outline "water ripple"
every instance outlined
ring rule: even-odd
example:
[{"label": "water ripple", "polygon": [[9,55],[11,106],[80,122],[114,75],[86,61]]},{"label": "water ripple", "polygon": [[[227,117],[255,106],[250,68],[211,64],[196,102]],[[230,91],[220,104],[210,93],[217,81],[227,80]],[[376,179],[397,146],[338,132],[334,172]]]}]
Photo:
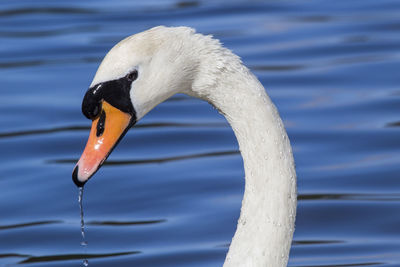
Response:
[{"label": "water ripple", "polygon": [[[79,57],[79,58],[57,59],[36,59],[32,60],[18,61],[0,62],[0,69],[20,68],[25,67],[30,67],[47,65],[68,64],[85,63],[100,62],[102,58],[98,57]],[[1,32],[0,35],[2,34]]]},{"label": "water ripple", "polygon": [[163,219],[159,220],[155,220],[139,221],[91,221],[85,224],[89,225],[93,225],[112,226],[123,226],[142,225],[147,225],[163,223],[167,221],[168,220]]},{"label": "water ripple", "polygon": [[81,26],[79,27],[71,27],[52,30],[32,31],[12,31],[8,32],[2,31],[0,33],[0,37],[24,38],[28,38],[33,37],[33,38],[42,37],[46,37],[60,35],[76,33],[92,32],[97,30],[100,28],[96,26]]},{"label": "water ripple", "polygon": [[[0,133],[0,138],[16,137],[21,136],[37,135],[53,133],[61,132],[78,131],[86,131],[90,130],[90,126],[63,126],[61,127],[57,127],[44,129],[24,130]],[[134,129],[147,128],[177,127],[181,128],[190,127],[228,127],[227,123],[186,123],[164,122],[158,122],[160,123],[154,122],[156,123],[146,123],[138,124],[133,127]]]},{"label": "water ripple", "polygon": [[292,243],[292,245],[320,245],[333,244],[337,244],[344,243],[344,241],[340,240],[294,240]]},{"label": "water ripple", "polygon": [[48,220],[50,221],[45,221],[31,222],[19,224],[7,225],[0,225],[0,230],[4,230],[11,229],[28,227],[42,225],[52,224],[56,224],[63,223],[63,221],[57,220]]},{"label": "water ripple", "polygon": [[400,121],[397,121],[395,122],[388,123],[384,126],[387,127],[400,127]]},{"label": "water ripple", "polygon": [[280,72],[285,71],[290,71],[303,69],[306,67],[303,65],[258,65],[254,66],[250,66],[250,70],[251,69],[255,71],[276,71]]},{"label": "water ripple", "polygon": [[346,200],[369,201],[396,201],[394,202],[400,201],[400,194],[391,194],[387,193],[383,194],[356,194],[358,193],[352,194],[340,194],[326,193],[324,194],[302,194],[298,195],[298,199],[299,201],[320,200]]},{"label": "water ripple", "polygon": [[384,263],[380,262],[366,262],[362,263],[358,263],[344,264],[326,265],[309,265],[311,264],[303,265],[293,265],[293,267],[349,267],[366,266],[380,266]]},{"label": "water ripple", "polygon": [[91,9],[80,8],[68,7],[31,7],[27,8],[20,8],[4,10],[0,10],[0,17],[15,16],[21,15],[38,14],[91,14],[96,13],[95,10]]},{"label": "water ripple", "polygon": [[57,255],[35,256],[31,256],[24,260],[18,263],[21,264],[30,263],[49,262],[60,261],[73,260],[90,259],[97,258],[101,258],[116,257],[121,256],[132,255],[142,253],[139,251],[132,251],[128,252],[109,253],[99,254],[67,254]]},{"label": "water ripple", "polygon": [[46,134],[60,132],[73,131],[90,130],[90,126],[65,126],[63,127],[52,128],[46,129],[26,130],[21,131],[7,132],[0,133],[0,138],[14,137],[23,136]]},{"label": "water ripple", "polygon": [[[235,155],[241,154],[238,150],[233,150],[229,151],[223,151],[204,153],[186,155],[160,158],[147,159],[127,160],[109,160],[104,163],[105,166],[131,165],[142,164],[147,164],[162,163],[176,161],[192,159],[212,157]],[[48,163],[69,164],[77,162],[77,159],[59,159],[57,160],[51,160],[45,161]]]},{"label": "water ripple", "polygon": [[31,256],[26,254],[10,253],[6,253],[4,254],[0,254],[0,258],[16,257],[25,258],[26,258]]}]

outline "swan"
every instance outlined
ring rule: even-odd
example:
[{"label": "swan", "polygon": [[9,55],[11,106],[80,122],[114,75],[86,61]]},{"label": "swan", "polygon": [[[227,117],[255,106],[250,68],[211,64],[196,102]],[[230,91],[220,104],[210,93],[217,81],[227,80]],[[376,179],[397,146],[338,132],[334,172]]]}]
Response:
[{"label": "swan", "polygon": [[296,178],[295,166],[289,139],[277,110],[260,82],[242,63],[236,55],[211,36],[205,36],[188,27],[169,27],[159,26],[128,37],[117,44],[109,51],[101,63],[90,86],[83,99],[82,112],[92,123],[89,138],[82,154],[73,171],[73,182],[81,188],[99,168],[131,126],[157,105],[177,93],[182,93],[205,100],[215,107],[227,120],[235,133],[243,160],[245,175],[245,187],[240,214],[236,230],[224,262],[224,267],[274,267],[287,266],[294,229],[297,199]]}]

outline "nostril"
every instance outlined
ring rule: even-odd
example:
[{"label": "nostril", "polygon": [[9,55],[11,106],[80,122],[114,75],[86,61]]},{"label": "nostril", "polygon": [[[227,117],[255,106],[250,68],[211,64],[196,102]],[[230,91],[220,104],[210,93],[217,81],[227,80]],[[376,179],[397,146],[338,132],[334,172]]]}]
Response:
[{"label": "nostril", "polygon": [[100,117],[98,121],[97,126],[96,136],[99,137],[103,134],[105,125],[106,114],[104,110],[103,109],[100,115]]}]

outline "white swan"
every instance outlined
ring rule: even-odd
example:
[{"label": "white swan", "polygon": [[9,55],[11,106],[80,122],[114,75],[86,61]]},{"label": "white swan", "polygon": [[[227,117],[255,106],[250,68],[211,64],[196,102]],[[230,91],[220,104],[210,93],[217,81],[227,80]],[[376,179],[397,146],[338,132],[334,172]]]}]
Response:
[{"label": "white swan", "polygon": [[93,120],[91,132],[85,149],[73,172],[73,181],[81,187],[98,169],[118,142],[130,127],[154,107],[176,93],[183,93],[206,100],[218,109],[226,118],[232,127],[237,138],[244,163],[245,175],[245,188],[239,221],[223,267],[275,267],[287,265],[294,228],[296,208],[296,175],[290,143],[278,112],[258,80],[241,62],[239,58],[213,38],[196,33],[193,29],[185,27],[169,28],[160,26],[126,38],[111,49],[102,62],[82,103],[82,111],[89,118]]}]

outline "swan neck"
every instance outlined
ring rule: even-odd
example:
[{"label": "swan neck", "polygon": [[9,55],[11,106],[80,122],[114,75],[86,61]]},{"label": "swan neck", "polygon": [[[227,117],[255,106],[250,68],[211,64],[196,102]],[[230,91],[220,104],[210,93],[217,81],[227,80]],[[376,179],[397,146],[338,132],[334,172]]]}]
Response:
[{"label": "swan neck", "polygon": [[207,93],[206,99],[224,115],[232,127],[237,139],[243,160],[245,173],[245,187],[240,216],[235,234],[232,241],[223,267],[250,266],[254,267],[263,266],[287,266],[289,254],[293,234],[296,209],[296,175],[290,143],[279,114],[261,84],[244,66],[221,74],[214,88]]}]

